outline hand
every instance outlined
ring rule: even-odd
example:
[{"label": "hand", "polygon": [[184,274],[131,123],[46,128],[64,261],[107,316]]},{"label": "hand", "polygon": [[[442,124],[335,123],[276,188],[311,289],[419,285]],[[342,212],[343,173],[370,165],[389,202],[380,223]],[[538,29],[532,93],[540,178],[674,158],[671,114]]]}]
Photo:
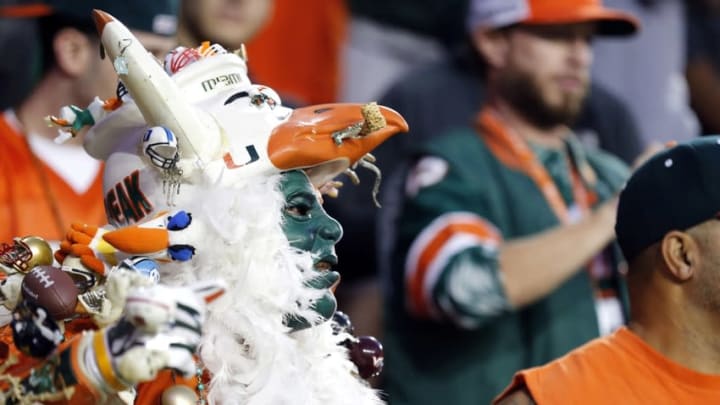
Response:
[{"label": "hand", "polygon": [[599,225],[602,230],[602,233],[607,240],[608,243],[615,238],[615,232],[614,228],[616,219],[619,198],[617,195],[602,203],[593,213],[591,220],[595,221]]},{"label": "hand", "polygon": [[633,171],[639,167],[646,161],[657,153],[661,151],[666,148],[674,146],[677,142],[669,142],[664,146],[657,142],[649,144],[633,162],[632,167]]}]

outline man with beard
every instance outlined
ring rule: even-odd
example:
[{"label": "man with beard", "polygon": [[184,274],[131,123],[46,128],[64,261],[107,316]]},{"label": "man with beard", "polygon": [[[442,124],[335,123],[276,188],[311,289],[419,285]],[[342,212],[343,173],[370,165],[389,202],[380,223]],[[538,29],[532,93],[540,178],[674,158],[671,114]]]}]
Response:
[{"label": "man with beard", "polygon": [[611,247],[617,195],[628,175],[628,168],[618,160],[598,150],[583,147],[569,128],[587,94],[592,56],[590,42],[594,35],[627,35],[638,29],[635,18],[603,7],[599,0],[552,1],[538,0],[490,1],[474,1],[467,20],[483,62],[488,101],[478,114],[474,127],[458,129],[420,145],[405,182],[405,197],[401,205],[393,249],[384,341],[387,353],[386,388],[393,404],[438,403],[469,404],[488,403],[516,370],[547,362],[600,335],[611,332],[625,322],[622,289],[616,267],[619,258]]}]

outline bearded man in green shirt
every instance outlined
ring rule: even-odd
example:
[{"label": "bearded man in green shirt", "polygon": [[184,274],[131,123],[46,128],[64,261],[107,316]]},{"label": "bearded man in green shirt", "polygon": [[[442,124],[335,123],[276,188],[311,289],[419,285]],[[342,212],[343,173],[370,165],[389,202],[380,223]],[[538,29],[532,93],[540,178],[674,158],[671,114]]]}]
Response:
[{"label": "bearded man in green shirt", "polygon": [[488,404],[517,370],[546,362],[624,323],[626,308],[616,264],[621,260],[612,244],[617,195],[630,171],[616,158],[581,144],[569,128],[587,94],[592,56],[590,41],[596,35],[629,35],[638,29],[635,18],[603,7],[599,0],[566,1],[532,0],[492,1],[472,1],[467,23],[483,62],[489,101],[478,114],[473,127],[460,128],[419,146],[405,181],[405,196],[401,205],[393,248],[386,322],[386,386],[391,404]]}]

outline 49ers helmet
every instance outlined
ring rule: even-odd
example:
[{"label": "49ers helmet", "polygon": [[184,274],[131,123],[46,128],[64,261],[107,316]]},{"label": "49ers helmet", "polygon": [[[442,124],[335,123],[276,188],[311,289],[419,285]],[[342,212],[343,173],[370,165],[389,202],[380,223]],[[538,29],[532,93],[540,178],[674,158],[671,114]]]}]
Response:
[{"label": "49ers helmet", "polygon": [[36,236],[27,236],[22,238],[14,238],[13,244],[4,244],[0,245],[0,263],[17,271],[23,273],[27,273],[35,267],[41,265],[51,265],[53,262],[53,256],[51,246],[43,239]]}]

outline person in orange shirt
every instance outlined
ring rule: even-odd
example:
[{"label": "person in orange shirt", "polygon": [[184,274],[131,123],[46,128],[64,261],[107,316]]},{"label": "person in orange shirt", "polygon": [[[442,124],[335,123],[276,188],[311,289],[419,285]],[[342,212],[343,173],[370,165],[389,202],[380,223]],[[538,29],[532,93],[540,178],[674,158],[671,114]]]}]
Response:
[{"label": "person in orange shirt", "polygon": [[219,44],[229,50],[239,49],[243,43],[247,45],[250,74],[254,82],[270,86],[282,96],[285,105],[299,106],[337,101],[340,83],[340,54],[345,43],[348,19],[346,3],[341,0],[255,0],[247,1],[217,0],[182,0],[178,17],[178,43],[183,46],[194,47],[205,41]]},{"label": "person in orange shirt", "polygon": [[[339,100],[342,80],[342,53],[346,44],[349,19],[346,2],[341,0],[306,0],[301,2],[290,0],[274,0],[275,6],[270,19],[264,28],[247,43],[250,73],[256,82],[273,87],[283,98],[285,102],[296,106],[334,102]],[[352,102],[369,102],[373,99],[357,99]]]},{"label": "person in orange shirt", "polygon": [[239,49],[243,44],[255,37],[257,33],[263,29],[271,19],[274,12],[274,0],[252,0],[248,1],[216,0],[182,0],[179,5],[177,33],[177,41],[179,45],[189,47],[199,46],[204,40],[219,44],[229,50]]},{"label": "person in orange shirt", "polygon": [[712,136],[680,144],[655,155],[635,172],[620,195],[615,229],[619,244],[628,263],[627,277],[631,304],[631,322],[611,335],[593,341],[546,365],[521,371],[515,375],[511,384],[493,403],[500,405],[519,404],[661,404],[720,403],[720,353],[716,339],[720,331],[720,251],[720,186],[715,177],[720,167],[720,137]]},{"label": "person in orange shirt", "polygon": [[[13,18],[39,18],[42,74],[31,93],[14,108],[0,113],[0,170],[3,174],[0,189],[0,242],[11,242],[14,236],[36,235],[51,241],[60,241],[73,220],[91,223],[105,223],[105,212],[102,195],[101,163],[84,153],[79,137],[60,145],[53,142],[58,129],[49,128],[44,119],[47,115],[56,113],[65,103],[86,107],[96,95],[104,99],[115,96],[115,76],[111,63],[100,58],[99,43],[91,17],[93,7],[102,7],[123,17],[148,49],[162,55],[174,45],[175,23],[175,9],[172,1],[149,2],[135,0],[128,2],[47,0],[38,4],[7,6],[0,7],[0,19]],[[18,44],[18,46],[31,46],[34,44]]]}]

